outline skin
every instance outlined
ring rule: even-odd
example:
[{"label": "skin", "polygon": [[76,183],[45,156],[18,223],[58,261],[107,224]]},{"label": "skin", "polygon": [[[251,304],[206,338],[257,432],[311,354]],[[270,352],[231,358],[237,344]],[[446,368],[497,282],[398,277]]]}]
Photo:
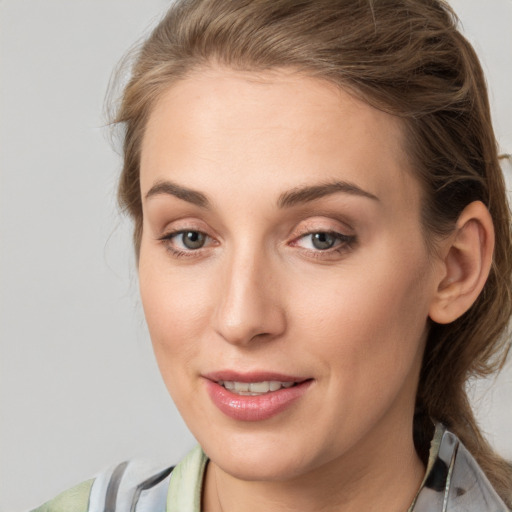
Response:
[{"label": "skin", "polygon": [[[257,75],[213,67],[199,71],[172,86],[160,98],[150,116],[143,141],[141,160],[141,189],[144,217],[139,266],[141,296],[156,356],[164,380],[185,421],[211,460],[204,483],[203,508],[209,511],[298,510],[389,511],[406,510],[412,501],[425,471],[415,451],[411,435],[415,394],[431,309],[439,306],[439,288],[446,278],[446,266],[429,255],[420,222],[421,188],[410,171],[399,121],[325,82],[282,70]],[[277,372],[312,379],[312,384],[301,398],[283,412],[265,421],[244,422],[225,416],[212,402],[205,388],[205,373],[226,369]],[[298,188],[343,181],[374,197],[343,190],[282,208],[278,198]],[[155,186],[165,181],[203,194],[210,206],[192,204],[193,195],[179,197]],[[333,248],[322,251],[313,245],[311,233],[341,233]],[[180,230],[205,233],[205,244],[196,250],[186,248]]]}]

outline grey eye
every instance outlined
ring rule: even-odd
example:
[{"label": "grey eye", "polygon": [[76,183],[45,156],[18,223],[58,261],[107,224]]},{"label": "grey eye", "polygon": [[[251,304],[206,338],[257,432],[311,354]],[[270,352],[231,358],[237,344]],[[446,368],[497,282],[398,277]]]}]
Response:
[{"label": "grey eye", "polygon": [[187,248],[192,250],[202,248],[206,241],[206,235],[198,231],[185,231],[180,234],[182,241],[183,246]]},{"label": "grey eye", "polygon": [[330,233],[324,232],[319,232],[311,234],[311,242],[314,248],[321,250],[326,250],[332,248],[335,244],[337,240],[336,235]]}]

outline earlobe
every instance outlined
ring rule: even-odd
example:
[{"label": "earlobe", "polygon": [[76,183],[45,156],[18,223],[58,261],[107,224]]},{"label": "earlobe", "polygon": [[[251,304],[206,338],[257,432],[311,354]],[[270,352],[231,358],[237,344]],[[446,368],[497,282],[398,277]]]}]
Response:
[{"label": "earlobe", "polygon": [[441,324],[446,324],[455,320],[467,311],[476,300],[484,286],[490,271],[494,246],[494,229],[492,219],[486,206],[481,201],[476,201],[469,204],[460,215],[453,234],[444,241],[445,245],[442,249],[443,256],[441,263],[444,272],[440,280],[429,310],[429,315],[432,320]]}]

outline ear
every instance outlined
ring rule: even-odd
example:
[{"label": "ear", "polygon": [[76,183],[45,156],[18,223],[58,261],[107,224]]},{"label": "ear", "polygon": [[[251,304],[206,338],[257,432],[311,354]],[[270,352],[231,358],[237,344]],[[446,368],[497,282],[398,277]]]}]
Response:
[{"label": "ear", "polygon": [[430,306],[429,315],[433,321],[442,324],[447,324],[457,319],[469,309],[475,301],[485,285],[491,267],[494,244],[494,228],[491,216],[485,205],[478,200],[469,204],[460,215],[453,233],[441,243],[441,258],[442,274],[436,291]]}]

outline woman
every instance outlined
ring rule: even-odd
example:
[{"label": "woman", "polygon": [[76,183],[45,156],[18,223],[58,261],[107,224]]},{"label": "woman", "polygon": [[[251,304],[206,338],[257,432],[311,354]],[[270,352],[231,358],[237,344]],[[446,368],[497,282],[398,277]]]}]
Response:
[{"label": "woman", "polygon": [[47,505],[49,510],[164,510],[172,511],[331,510],[507,510],[511,505],[512,467],[492,452],[477,427],[464,388],[469,376],[489,373],[500,366],[508,345],[503,333],[511,314],[510,216],[490,119],[484,79],[474,51],[455,28],[454,15],[443,2],[412,0],[390,1],[196,0],[177,2],[141,48],[115,120],[124,127],[124,166],[119,187],[120,203],[134,219],[141,296],[156,355],[165,383],[200,446],[175,468],[153,474],[126,462]]}]

